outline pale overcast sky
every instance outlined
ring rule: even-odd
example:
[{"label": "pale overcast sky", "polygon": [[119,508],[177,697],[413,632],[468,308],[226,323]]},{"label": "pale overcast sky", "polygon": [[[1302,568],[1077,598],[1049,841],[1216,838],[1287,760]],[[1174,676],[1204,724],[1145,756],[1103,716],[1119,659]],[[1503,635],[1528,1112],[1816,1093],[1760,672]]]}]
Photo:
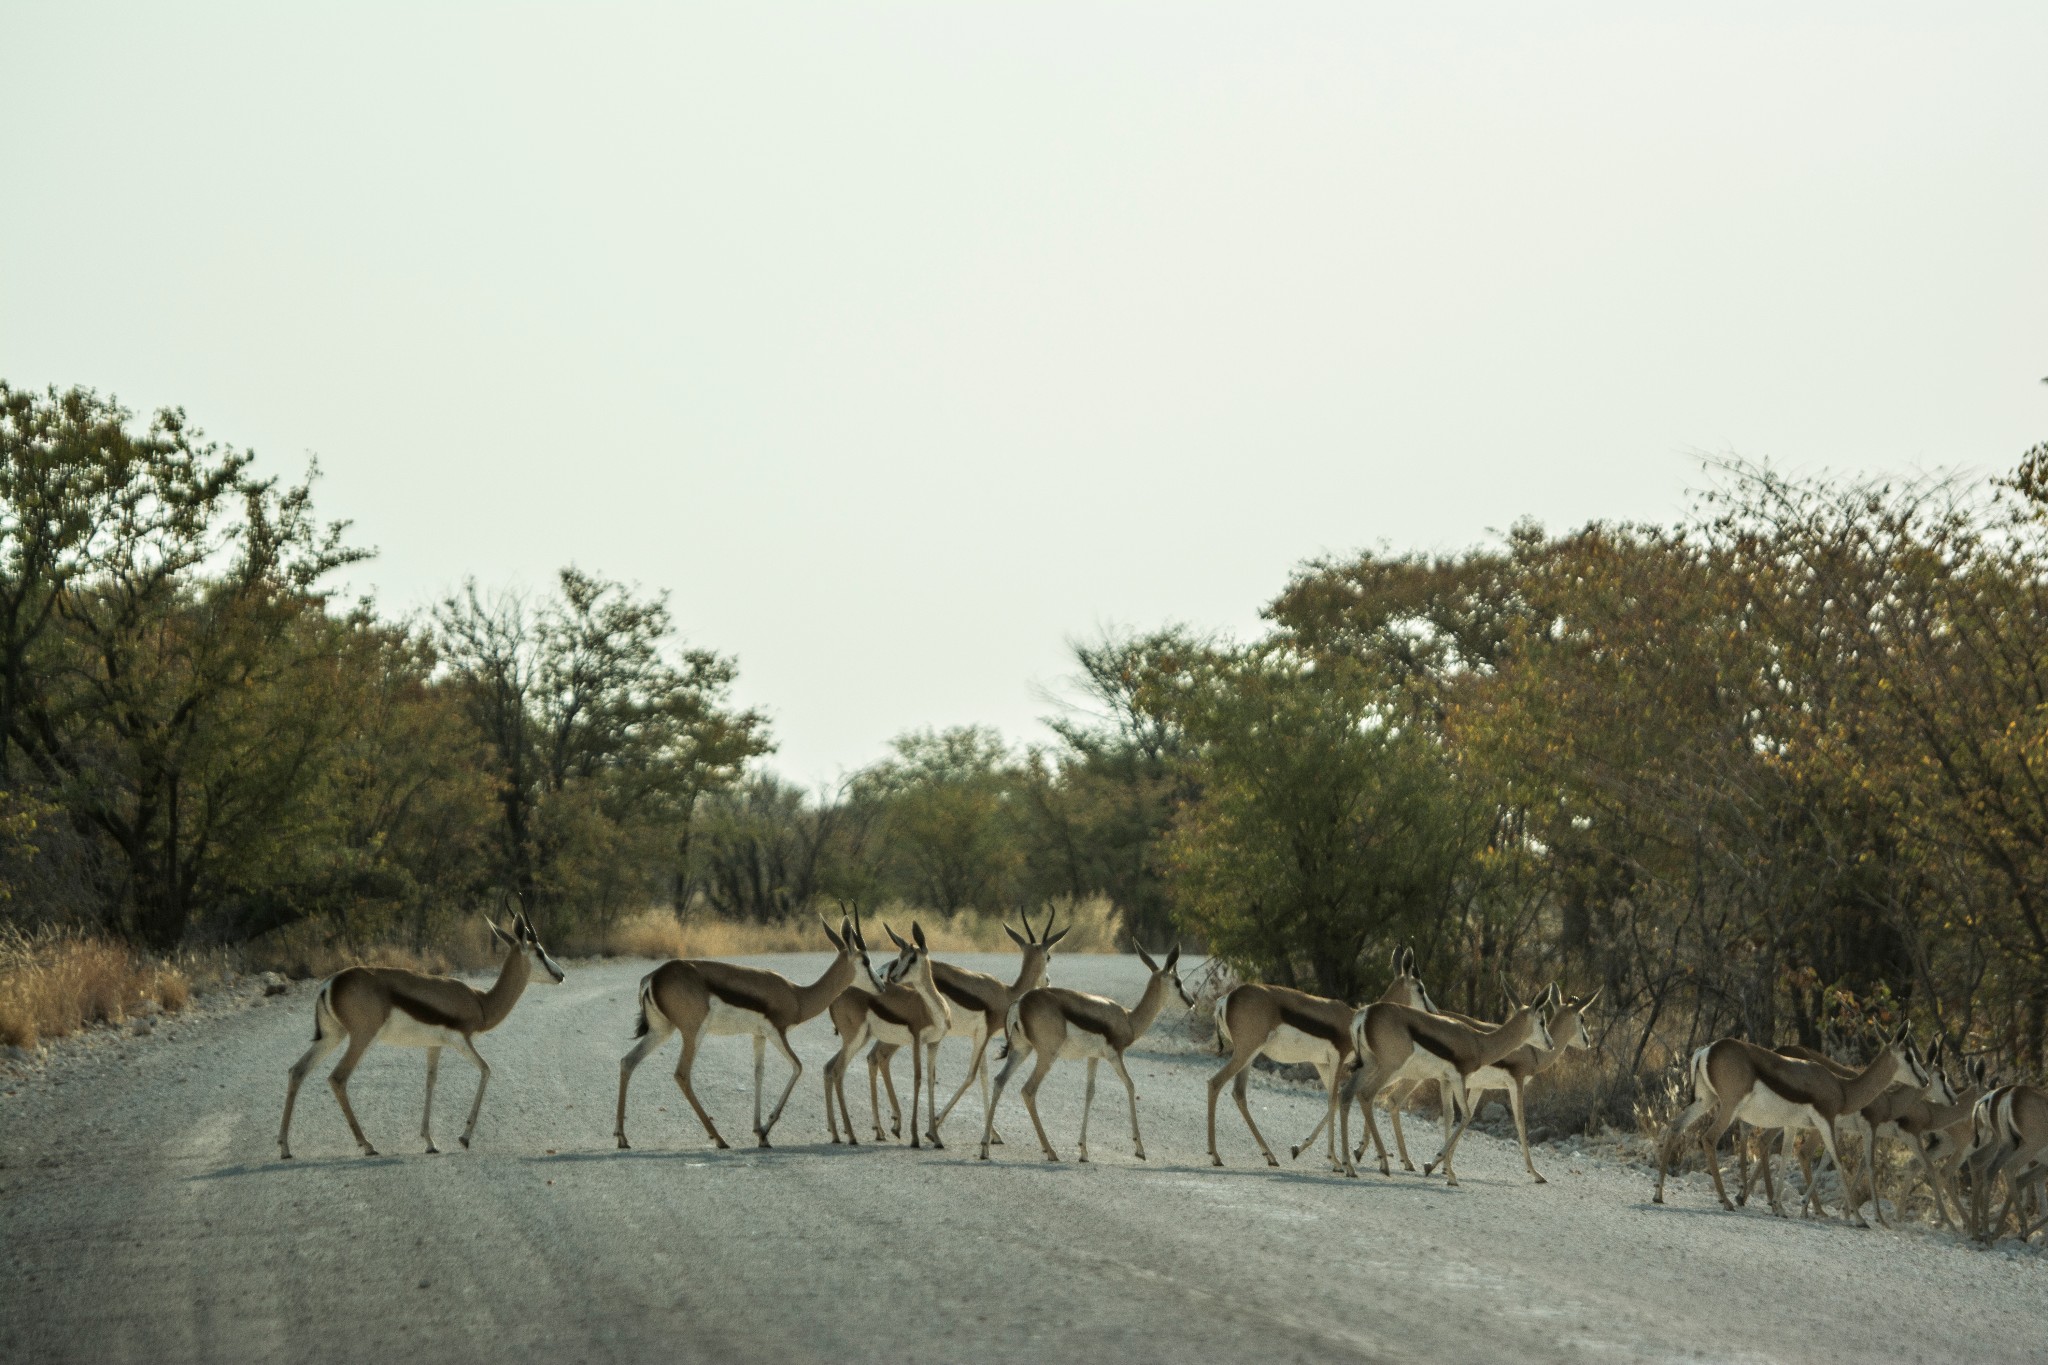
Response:
[{"label": "pale overcast sky", "polygon": [[867,763],[902,729],[983,721],[1032,739],[1071,636],[1174,619],[1246,633],[1301,559],[1373,546],[1456,549],[1516,522],[1676,516],[1707,452],[1845,469],[2009,468],[2048,422],[2048,5],[1558,5],[975,3],[922,5],[8,5],[0,14],[0,113],[8,178],[0,224],[0,375],[17,384],[93,385],[142,410],[170,403],[284,475],[321,460],[320,506],[381,553],[351,580],[395,611],[419,609],[465,578],[539,589],[564,562],[668,590],[688,639],[739,656],[743,699],[773,712],[785,772],[812,781]]}]

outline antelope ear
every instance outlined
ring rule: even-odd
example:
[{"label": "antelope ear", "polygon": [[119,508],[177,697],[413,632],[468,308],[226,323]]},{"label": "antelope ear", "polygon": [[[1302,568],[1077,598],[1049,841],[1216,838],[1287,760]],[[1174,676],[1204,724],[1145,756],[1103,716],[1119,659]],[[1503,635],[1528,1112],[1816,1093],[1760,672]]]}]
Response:
[{"label": "antelope ear", "polygon": [[1043,946],[1049,949],[1070,933],[1071,925],[1045,938],[1041,941]]},{"label": "antelope ear", "polygon": [[1604,991],[1604,982],[1589,995],[1584,998],[1579,1007],[1582,1010],[1589,1009]]},{"label": "antelope ear", "polygon": [[829,924],[820,914],[819,918],[820,923],[829,940],[837,951],[844,952],[846,947],[845,941],[840,934],[834,932]]},{"label": "antelope ear", "polygon": [[1397,977],[1402,974],[1402,969],[1404,949],[1398,947],[1392,951],[1391,968]]},{"label": "antelope ear", "polygon": [[912,946],[894,931],[893,927],[884,922],[884,928],[892,942],[896,944],[898,948],[907,951]]},{"label": "antelope ear", "polygon": [[1141,945],[1134,944],[1134,948],[1147,970],[1156,974],[1159,970],[1158,965],[1144,949]]},{"label": "antelope ear", "polygon": [[[1021,935],[1013,928],[1006,923],[1002,926],[1007,936],[1018,946],[1022,948],[1029,946],[1027,939]],[[1026,921],[1028,929],[1028,916]]]},{"label": "antelope ear", "polygon": [[509,936],[492,920],[486,917],[486,923],[494,941],[504,946],[509,947],[515,946],[515,941]]},{"label": "antelope ear", "polygon": [[1174,969],[1180,955],[1180,946],[1176,943],[1166,958],[1163,970],[1170,971]]},{"label": "antelope ear", "polygon": [[926,937],[920,922],[913,921],[913,938],[917,947],[921,951],[928,951],[928,947]]}]

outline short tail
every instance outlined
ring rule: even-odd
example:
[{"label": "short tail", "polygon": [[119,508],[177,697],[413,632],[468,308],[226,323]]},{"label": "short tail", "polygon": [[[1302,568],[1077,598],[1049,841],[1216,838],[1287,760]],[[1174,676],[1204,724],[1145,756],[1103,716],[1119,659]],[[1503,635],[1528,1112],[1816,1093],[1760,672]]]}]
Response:
[{"label": "short tail", "polygon": [[1213,1011],[1216,1033],[1216,1052],[1220,1055],[1234,1051],[1234,1043],[1227,1022],[1227,1010],[1230,994],[1226,992],[1217,998],[1214,1004]]},{"label": "short tail", "polygon": [[313,1040],[320,1041],[326,1037],[326,1021],[334,1017],[330,998],[334,983],[331,977],[321,988],[316,997]]},{"label": "short tail", "polygon": [[1029,1045],[1024,1033],[1020,1018],[1020,1004],[1012,1004],[1006,1014],[1002,1044],[997,1054],[998,1060],[1006,1060],[1016,1048],[1021,1046],[1028,1049]]},{"label": "short tail", "polygon": [[652,993],[654,974],[650,973],[641,983],[637,998],[635,1025],[632,1036],[637,1039],[646,1036],[650,1030],[649,1011],[654,1008]]}]

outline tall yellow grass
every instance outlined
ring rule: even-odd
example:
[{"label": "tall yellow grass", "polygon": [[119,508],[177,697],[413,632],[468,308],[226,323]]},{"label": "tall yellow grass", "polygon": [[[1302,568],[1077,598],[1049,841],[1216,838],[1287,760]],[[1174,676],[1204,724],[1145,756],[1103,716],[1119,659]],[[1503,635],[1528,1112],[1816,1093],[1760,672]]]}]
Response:
[{"label": "tall yellow grass", "polygon": [[190,981],[181,965],[140,957],[123,946],[104,939],[67,933],[24,934],[11,928],[0,930],[0,1045],[34,1047],[42,1040],[63,1037],[93,1022],[118,1022],[152,999],[169,1013],[183,1009],[189,1001]]},{"label": "tall yellow grass", "polygon": [[[829,946],[815,918],[771,924],[749,924],[706,918],[680,921],[668,910],[654,909],[620,921],[601,943],[601,950],[619,955],[649,957],[723,957],[826,950]],[[1011,951],[1014,946],[1003,930],[1004,916],[969,910],[950,916],[893,903],[863,916],[870,948],[886,949],[885,922],[907,935],[912,921],[922,924],[931,948],[938,953]],[[1106,898],[1097,897],[1055,905],[1055,922],[1072,930],[1057,947],[1060,953],[1117,951],[1118,926],[1114,909]]]}]

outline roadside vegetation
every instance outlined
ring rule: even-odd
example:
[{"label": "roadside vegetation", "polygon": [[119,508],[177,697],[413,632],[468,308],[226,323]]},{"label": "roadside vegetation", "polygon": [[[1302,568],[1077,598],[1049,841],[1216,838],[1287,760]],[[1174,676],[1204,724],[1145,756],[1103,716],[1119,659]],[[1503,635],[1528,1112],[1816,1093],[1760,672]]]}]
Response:
[{"label": "roadside vegetation", "polygon": [[365,553],[315,512],[311,485],[262,476],[251,453],[208,441],[175,410],[143,420],[92,392],[0,391],[0,921],[9,926],[0,1029],[48,1036],[151,996],[170,1009],[178,955],[204,951],[300,976],[364,959],[455,970],[486,961],[481,916],[523,910],[562,951],[722,955],[818,947],[813,913],[857,903],[873,917],[919,915],[944,949],[1001,949],[1003,918],[1056,906],[1079,923],[1073,949],[1187,941],[1238,974],[1359,1001],[1378,993],[1392,949],[1411,944],[1439,1001],[1484,1016],[1552,981],[1602,993],[1596,1051],[1531,1100],[1538,1123],[1633,1127],[1666,1090],[1671,1060],[1723,1033],[1854,1051],[1864,1026],[1905,1019],[2003,1067],[2040,1074],[2048,1034],[2048,446],[2000,481],[1788,479],[1761,467],[1726,465],[1675,525],[1518,526],[1499,543],[1444,556],[1375,553],[1303,564],[1268,603],[1261,637],[1237,642],[1177,624],[1076,641],[1070,683],[1035,744],[974,727],[899,735],[885,760],[824,791],[780,779],[767,720],[731,700],[739,661],[681,638],[669,597],[571,565],[543,595],[470,584],[424,613],[399,617],[341,588]]}]

